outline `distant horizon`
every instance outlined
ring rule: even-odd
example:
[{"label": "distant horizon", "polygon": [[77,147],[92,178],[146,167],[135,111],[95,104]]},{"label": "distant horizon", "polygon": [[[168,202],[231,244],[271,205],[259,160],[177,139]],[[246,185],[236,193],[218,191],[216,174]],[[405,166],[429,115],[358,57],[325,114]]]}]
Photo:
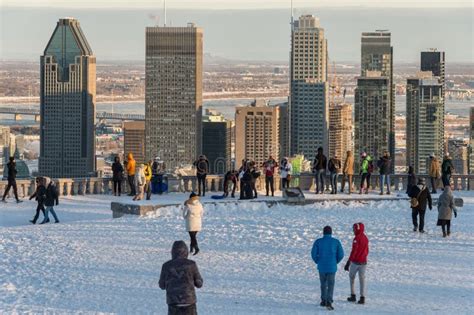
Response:
[{"label": "distant horizon", "polygon": [[[447,63],[473,63],[473,19],[470,11],[460,8],[417,8],[407,9],[383,7],[379,8],[345,7],[295,8],[294,13],[295,18],[303,14],[313,14],[319,18],[328,40],[330,61],[356,63],[360,61],[360,32],[378,29],[389,29],[392,34],[392,44],[394,48],[394,62],[398,64],[418,62],[420,51],[434,47],[446,52]],[[3,6],[1,12],[0,60],[34,60],[42,54],[59,18],[70,16],[77,18],[80,23],[96,57],[100,60],[109,61],[142,61],[145,57],[145,30],[146,26],[163,25],[162,12],[159,6],[151,8],[119,8],[69,9],[37,7],[33,10],[22,6]],[[287,63],[290,49],[290,11],[286,9],[199,9],[171,9],[167,11],[168,25],[184,26],[191,21],[204,30],[204,52],[220,58],[245,62],[264,62]],[[13,33],[10,25],[16,25]],[[424,24],[419,24],[422,17]]]}]

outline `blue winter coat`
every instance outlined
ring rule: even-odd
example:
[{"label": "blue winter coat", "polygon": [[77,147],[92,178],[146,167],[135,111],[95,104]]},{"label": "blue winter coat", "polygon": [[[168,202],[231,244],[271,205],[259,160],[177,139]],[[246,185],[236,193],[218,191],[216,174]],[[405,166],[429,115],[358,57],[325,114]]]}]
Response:
[{"label": "blue winter coat", "polygon": [[319,272],[324,273],[335,273],[337,270],[337,264],[342,260],[344,256],[344,252],[340,241],[332,237],[331,234],[325,234],[323,237],[318,239],[314,242],[311,254],[313,260],[318,266]]}]

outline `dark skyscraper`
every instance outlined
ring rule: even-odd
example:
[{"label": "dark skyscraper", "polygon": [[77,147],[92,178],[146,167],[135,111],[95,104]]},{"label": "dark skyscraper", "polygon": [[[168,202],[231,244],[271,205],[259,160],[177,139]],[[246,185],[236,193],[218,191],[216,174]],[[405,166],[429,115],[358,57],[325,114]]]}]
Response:
[{"label": "dark skyscraper", "polygon": [[169,169],[192,163],[201,152],[202,130],[202,74],[203,52],[203,31],[190,22],[187,27],[146,27],[145,107],[145,154],[147,159],[159,156],[166,164]]},{"label": "dark skyscraper", "polygon": [[96,59],[81,29],[78,21],[73,18],[60,19],[40,59],[40,79],[41,85],[40,110],[41,116],[39,172],[42,175],[59,178],[70,177],[84,177],[96,175],[95,147],[95,107],[96,85]]},{"label": "dark skyscraper", "polygon": [[434,76],[439,77],[443,86],[444,86],[445,82],[445,53],[437,50],[433,49],[429,51],[425,51],[421,52],[421,71],[431,71]]}]

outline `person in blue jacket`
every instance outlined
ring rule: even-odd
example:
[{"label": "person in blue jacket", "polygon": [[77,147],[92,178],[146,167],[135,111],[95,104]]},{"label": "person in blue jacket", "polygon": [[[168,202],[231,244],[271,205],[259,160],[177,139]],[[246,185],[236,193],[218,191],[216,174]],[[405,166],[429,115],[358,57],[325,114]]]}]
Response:
[{"label": "person in blue jacket", "polygon": [[342,261],[344,254],[342,246],[339,240],[332,237],[332,228],[329,226],[325,226],[323,230],[323,237],[316,240],[313,245],[311,253],[313,261],[317,264],[319,273],[321,289],[321,301],[320,305],[332,310],[334,309],[332,305],[333,301],[333,295],[335,280],[335,274],[337,270],[337,264]]}]

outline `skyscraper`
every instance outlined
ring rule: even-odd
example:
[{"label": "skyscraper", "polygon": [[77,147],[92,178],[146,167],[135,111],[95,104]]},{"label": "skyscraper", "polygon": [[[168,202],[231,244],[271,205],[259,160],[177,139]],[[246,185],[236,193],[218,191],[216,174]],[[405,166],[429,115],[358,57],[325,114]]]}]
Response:
[{"label": "skyscraper", "polygon": [[434,76],[438,77],[443,88],[443,94],[444,96],[445,80],[445,52],[437,51],[436,49],[432,49],[429,51],[425,51],[421,52],[421,64],[420,71],[431,71]]},{"label": "skyscraper", "polygon": [[352,105],[347,103],[342,103],[340,104],[334,104],[329,107],[329,156],[332,157],[336,155],[344,162],[346,156],[346,152],[353,150],[352,146],[353,142],[353,132]]},{"label": "skyscraper", "polygon": [[474,144],[474,106],[470,106],[470,133],[469,152],[469,174],[474,174],[474,148],[473,150]]},{"label": "skyscraper", "polygon": [[324,34],[324,29],[320,27],[319,19],[311,15],[302,15],[298,20],[293,22],[291,39],[290,78],[289,125],[288,131],[289,135],[289,150],[291,155],[298,154],[303,154],[307,156],[312,156],[316,153],[317,148],[321,146],[327,150],[328,144],[328,108],[327,57],[327,41]]},{"label": "skyscraper", "polygon": [[236,107],[235,126],[235,159],[237,166],[245,158],[254,161],[259,165],[261,164],[271,155],[278,161],[280,152],[279,143],[279,106],[269,106],[267,101],[258,99],[249,106]]},{"label": "skyscraper", "polygon": [[354,138],[355,149],[354,150],[357,158],[364,151],[374,158],[382,155],[384,151],[389,149],[390,123],[390,109],[389,105],[390,99],[390,91],[389,78],[381,75],[380,71],[367,71],[365,76],[357,78],[357,87],[355,91]]},{"label": "skyscraper", "polygon": [[279,124],[279,139],[280,151],[279,155],[281,160],[289,155],[289,146],[288,148],[289,135],[288,130],[289,126],[288,103],[289,102],[285,102],[283,103],[275,105],[279,107],[279,115],[280,119]]},{"label": "skyscraper", "polygon": [[406,99],[406,111],[407,115],[406,119],[407,159],[407,165],[414,167],[415,174],[425,174],[429,172],[429,157],[432,153],[439,158],[443,158],[444,144],[444,100],[442,84],[439,77],[435,77],[431,71],[420,71],[415,78],[407,78]]},{"label": "skyscraper", "polygon": [[40,129],[40,146],[39,173],[46,176],[59,178],[66,177],[84,177],[96,175],[95,143],[95,107],[96,85],[96,59],[81,29],[79,22],[73,18],[63,18],[58,21],[55,29],[40,59],[40,112],[41,116]]},{"label": "skyscraper", "polygon": [[[355,94],[355,153],[359,154],[363,151],[367,151],[367,153],[376,157],[382,154],[387,149],[393,158],[395,155],[395,105],[393,77],[393,48],[391,45],[391,33],[385,30],[378,30],[374,32],[366,32],[362,33],[361,42],[361,75],[358,79]],[[394,168],[395,163],[392,163],[392,168]]]},{"label": "skyscraper", "polygon": [[193,162],[201,152],[202,88],[203,36],[203,31],[190,22],[187,27],[146,27],[146,61],[145,78],[146,82],[145,97],[145,150],[147,159],[158,155],[170,169]]}]

